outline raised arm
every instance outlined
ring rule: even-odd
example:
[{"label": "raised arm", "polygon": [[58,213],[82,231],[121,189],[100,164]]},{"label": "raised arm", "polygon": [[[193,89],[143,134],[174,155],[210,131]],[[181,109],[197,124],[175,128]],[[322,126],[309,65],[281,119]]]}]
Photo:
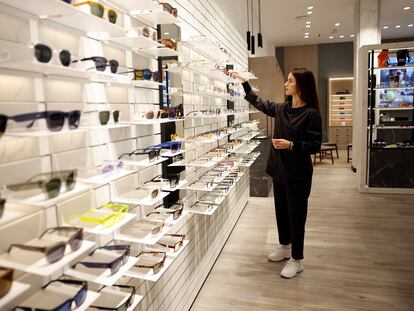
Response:
[{"label": "raised arm", "polygon": [[242,83],[242,85],[246,94],[245,99],[249,102],[257,109],[262,112],[271,117],[276,117],[277,115],[278,108],[278,104],[275,103],[268,100],[264,100],[259,97],[251,88],[250,84],[246,81]]}]

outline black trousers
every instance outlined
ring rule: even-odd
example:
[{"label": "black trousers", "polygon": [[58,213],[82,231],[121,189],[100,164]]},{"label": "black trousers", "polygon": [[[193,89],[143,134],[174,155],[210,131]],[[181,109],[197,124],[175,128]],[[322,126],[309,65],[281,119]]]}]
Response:
[{"label": "black trousers", "polygon": [[280,244],[285,245],[292,243],[292,259],[303,259],[304,240],[306,217],[307,219],[308,199],[311,190],[312,176],[302,181],[280,181],[273,179],[274,197],[278,235]]}]

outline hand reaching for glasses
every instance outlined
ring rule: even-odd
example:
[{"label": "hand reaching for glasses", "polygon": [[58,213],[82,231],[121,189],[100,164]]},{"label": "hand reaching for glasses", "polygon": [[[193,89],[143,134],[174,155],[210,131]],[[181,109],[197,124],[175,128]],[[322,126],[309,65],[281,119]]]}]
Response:
[{"label": "hand reaching for glasses", "polygon": [[240,74],[239,72],[234,71],[230,73],[231,77],[235,78],[240,80],[241,83],[243,83],[247,81],[248,80],[241,75]]}]

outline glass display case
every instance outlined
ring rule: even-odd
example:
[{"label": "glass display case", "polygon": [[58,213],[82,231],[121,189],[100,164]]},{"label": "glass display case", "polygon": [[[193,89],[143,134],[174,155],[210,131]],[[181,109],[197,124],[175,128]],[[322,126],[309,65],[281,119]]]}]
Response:
[{"label": "glass display case", "polygon": [[410,162],[414,155],[414,110],[413,106],[414,100],[414,48],[404,48],[402,49],[391,49],[373,50],[369,51],[368,112],[368,133],[367,137],[369,169],[367,178],[369,187],[388,187],[413,188],[412,176],[414,176]]}]

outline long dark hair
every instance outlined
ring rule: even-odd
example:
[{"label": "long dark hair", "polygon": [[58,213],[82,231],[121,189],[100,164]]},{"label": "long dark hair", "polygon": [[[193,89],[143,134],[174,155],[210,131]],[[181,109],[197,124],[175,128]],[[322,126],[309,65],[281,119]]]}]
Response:
[{"label": "long dark hair", "polygon": [[305,68],[296,68],[290,72],[295,76],[298,95],[305,104],[309,107],[311,107],[319,111],[319,102],[314,75],[313,75],[312,71]]}]

